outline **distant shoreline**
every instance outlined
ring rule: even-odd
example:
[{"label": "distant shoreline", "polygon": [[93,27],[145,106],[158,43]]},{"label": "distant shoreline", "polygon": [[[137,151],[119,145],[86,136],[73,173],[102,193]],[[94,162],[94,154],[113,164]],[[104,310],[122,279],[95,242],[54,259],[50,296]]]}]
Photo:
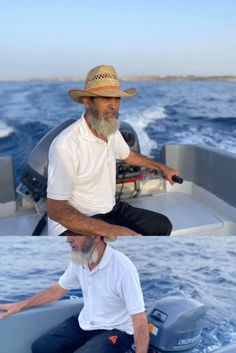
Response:
[{"label": "distant shoreline", "polygon": [[[236,81],[236,76],[197,76],[193,75],[185,76],[150,76],[146,75],[148,76],[126,76],[120,77],[120,81]],[[67,82],[84,82],[84,78],[76,77],[52,77],[40,78],[34,77],[36,78],[0,78],[0,82],[20,82],[24,81],[28,82],[35,81],[44,81]]]}]

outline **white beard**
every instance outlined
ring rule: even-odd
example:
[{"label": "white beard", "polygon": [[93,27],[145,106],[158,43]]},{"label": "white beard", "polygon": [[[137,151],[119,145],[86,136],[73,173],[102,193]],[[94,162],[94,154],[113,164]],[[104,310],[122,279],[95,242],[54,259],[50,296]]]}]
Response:
[{"label": "white beard", "polygon": [[120,123],[119,124],[118,116],[113,118],[105,119],[102,117],[97,117],[91,112],[90,111],[87,115],[88,120],[91,126],[99,135],[107,137],[108,136],[113,134],[119,129]]},{"label": "white beard", "polygon": [[96,246],[91,249],[91,250],[87,252],[77,251],[72,251],[70,256],[73,263],[78,265],[89,264],[93,264],[97,262],[98,258],[98,251],[96,247]]}]

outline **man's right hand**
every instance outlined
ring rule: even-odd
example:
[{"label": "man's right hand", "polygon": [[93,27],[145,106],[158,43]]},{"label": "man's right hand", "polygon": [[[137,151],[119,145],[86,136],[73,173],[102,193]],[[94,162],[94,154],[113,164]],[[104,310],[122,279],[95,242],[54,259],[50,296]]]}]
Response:
[{"label": "man's right hand", "polygon": [[22,307],[20,303],[12,303],[8,304],[0,305],[0,311],[5,311],[5,313],[0,314],[0,320],[3,319],[4,319],[20,311],[21,311]]}]

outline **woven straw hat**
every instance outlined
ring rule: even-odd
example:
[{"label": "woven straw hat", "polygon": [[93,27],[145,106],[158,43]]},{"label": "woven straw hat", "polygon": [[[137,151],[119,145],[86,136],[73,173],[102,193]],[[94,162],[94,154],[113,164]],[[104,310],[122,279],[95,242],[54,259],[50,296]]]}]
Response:
[{"label": "woven straw hat", "polygon": [[78,103],[82,103],[82,97],[127,97],[134,96],[138,93],[135,88],[132,88],[122,91],[120,85],[115,69],[111,66],[107,65],[100,65],[90,70],[86,77],[84,90],[74,89],[69,91],[69,95],[73,101]]}]

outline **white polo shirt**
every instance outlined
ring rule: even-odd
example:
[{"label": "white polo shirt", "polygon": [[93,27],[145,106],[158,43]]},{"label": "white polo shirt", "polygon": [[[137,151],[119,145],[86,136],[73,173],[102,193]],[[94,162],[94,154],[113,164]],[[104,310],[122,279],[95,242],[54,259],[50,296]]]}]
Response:
[{"label": "white polo shirt", "polygon": [[145,311],[142,290],[140,284],[138,272],[132,262],[122,253],[106,245],[106,249],[100,262],[91,272],[87,266],[77,265],[71,262],[66,271],[60,278],[58,283],[63,288],[69,290],[81,287],[83,295],[84,306],[79,315],[79,323],[82,329],[86,330],[105,329],[109,330],[116,329],[127,332],[129,334],[133,334],[133,327],[130,315],[140,313]]},{"label": "white polo shirt", "polygon": [[[115,204],[116,180],[116,159],[126,160],[131,150],[119,131],[108,137],[108,144],[94,135],[90,129],[83,115],[82,118],[67,128],[55,138],[50,147],[49,154],[48,181],[47,196],[52,199],[57,200],[68,200],[73,207],[85,215],[91,216],[100,213],[104,214],[110,212]],[[58,235],[66,229],[61,225],[49,219],[49,235]]]}]

